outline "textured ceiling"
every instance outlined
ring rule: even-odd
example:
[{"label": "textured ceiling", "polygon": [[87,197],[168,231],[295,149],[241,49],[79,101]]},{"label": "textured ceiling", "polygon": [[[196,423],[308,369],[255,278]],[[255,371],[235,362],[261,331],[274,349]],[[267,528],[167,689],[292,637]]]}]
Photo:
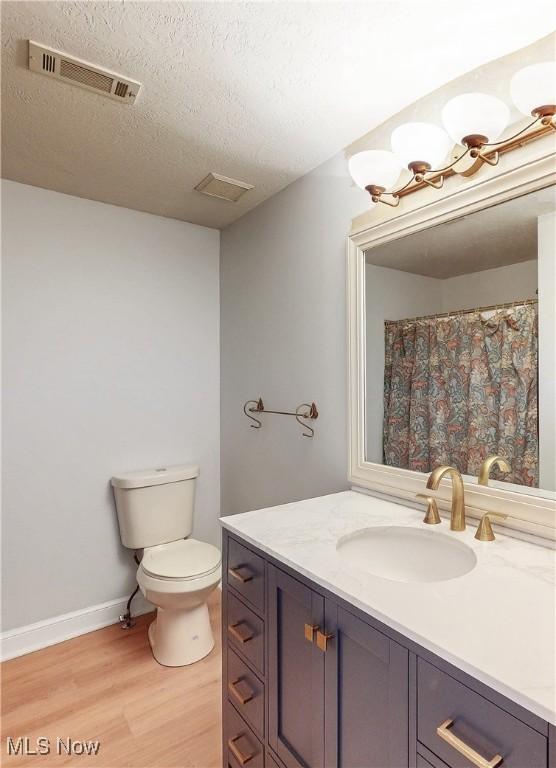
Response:
[{"label": "textured ceiling", "polygon": [[[131,2],[2,2],[2,175],[7,178],[71,194],[216,227],[225,226],[416,99],[470,69],[527,44],[547,33],[554,15],[552,3],[533,0],[524,14],[522,1],[507,0],[502,4],[439,0],[390,0],[383,2],[207,2],[201,3]],[[92,93],[28,71],[26,40],[31,39],[141,81],[144,86],[135,106],[124,106]],[[256,185],[235,204],[203,196],[192,188],[211,170]]]},{"label": "textured ceiling", "polygon": [[367,263],[420,275],[443,279],[537,259],[537,233],[539,216],[556,210],[556,188],[552,186],[480,211],[371,249],[365,253]]}]

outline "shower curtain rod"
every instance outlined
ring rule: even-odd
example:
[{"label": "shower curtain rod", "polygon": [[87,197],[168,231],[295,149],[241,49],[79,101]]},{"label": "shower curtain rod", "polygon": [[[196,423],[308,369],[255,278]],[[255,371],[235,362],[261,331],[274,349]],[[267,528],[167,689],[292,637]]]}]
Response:
[{"label": "shower curtain rod", "polygon": [[389,320],[385,320],[385,325],[394,325],[409,322],[458,316],[480,312],[491,311],[529,305],[538,303],[538,299],[527,299],[523,300],[486,306],[471,309],[455,311],[424,316],[419,316],[410,318],[406,318],[394,321]]}]

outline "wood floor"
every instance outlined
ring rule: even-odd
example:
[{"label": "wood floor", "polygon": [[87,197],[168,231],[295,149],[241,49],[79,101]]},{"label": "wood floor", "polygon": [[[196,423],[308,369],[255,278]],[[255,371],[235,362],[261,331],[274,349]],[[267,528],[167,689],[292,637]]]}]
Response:
[{"label": "wood floor", "polygon": [[[153,615],[139,617],[133,630],[124,630],[115,625],[1,664],[2,682],[2,751],[0,762],[1,766],[76,766],[174,768],[216,768],[221,766],[221,700],[220,590],[215,590],[209,604],[216,646],[209,656],[193,665],[180,668],[164,668],[154,660],[148,644],[146,630]],[[9,735],[14,740],[21,735],[30,737],[32,746],[39,735],[49,737],[55,752],[56,739],[100,740],[99,755],[7,756],[6,739]]]}]

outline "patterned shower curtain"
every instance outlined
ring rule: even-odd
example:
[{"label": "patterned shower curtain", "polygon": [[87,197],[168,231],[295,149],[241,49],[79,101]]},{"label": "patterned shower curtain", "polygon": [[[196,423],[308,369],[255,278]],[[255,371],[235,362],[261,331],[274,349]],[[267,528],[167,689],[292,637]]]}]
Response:
[{"label": "patterned shower curtain", "polygon": [[383,442],[384,464],[427,473],[440,464],[454,465],[464,474],[477,476],[482,462],[488,455],[499,454],[506,458],[512,468],[509,475],[495,471],[492,477],[523,485],[538,487],[538,337],[537,304],[529,304],[489,313],[476,312],[447,317],[402,321],[385,324],[385,365]]}]

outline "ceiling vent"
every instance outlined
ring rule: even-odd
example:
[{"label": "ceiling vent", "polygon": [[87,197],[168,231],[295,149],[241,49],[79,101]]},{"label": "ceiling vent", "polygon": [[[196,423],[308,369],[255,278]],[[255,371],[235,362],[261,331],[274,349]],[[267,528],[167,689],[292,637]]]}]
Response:
[{"label": "ceiling vent", "polygon": [[34,71],[59,80],[79,86],[111,98],[121,103],[134,104],[141,87],[140,83],[96,66],[66,54],[60,51],[43,46],[29,40],[29,68]]},{"label": "ceiling vent", "polygon": [[235,202],[246,192],[253,189],[253,185],[218,174],[211,172],[200,182],[194,187],[197,191],[210,196],[233,202]]}]

